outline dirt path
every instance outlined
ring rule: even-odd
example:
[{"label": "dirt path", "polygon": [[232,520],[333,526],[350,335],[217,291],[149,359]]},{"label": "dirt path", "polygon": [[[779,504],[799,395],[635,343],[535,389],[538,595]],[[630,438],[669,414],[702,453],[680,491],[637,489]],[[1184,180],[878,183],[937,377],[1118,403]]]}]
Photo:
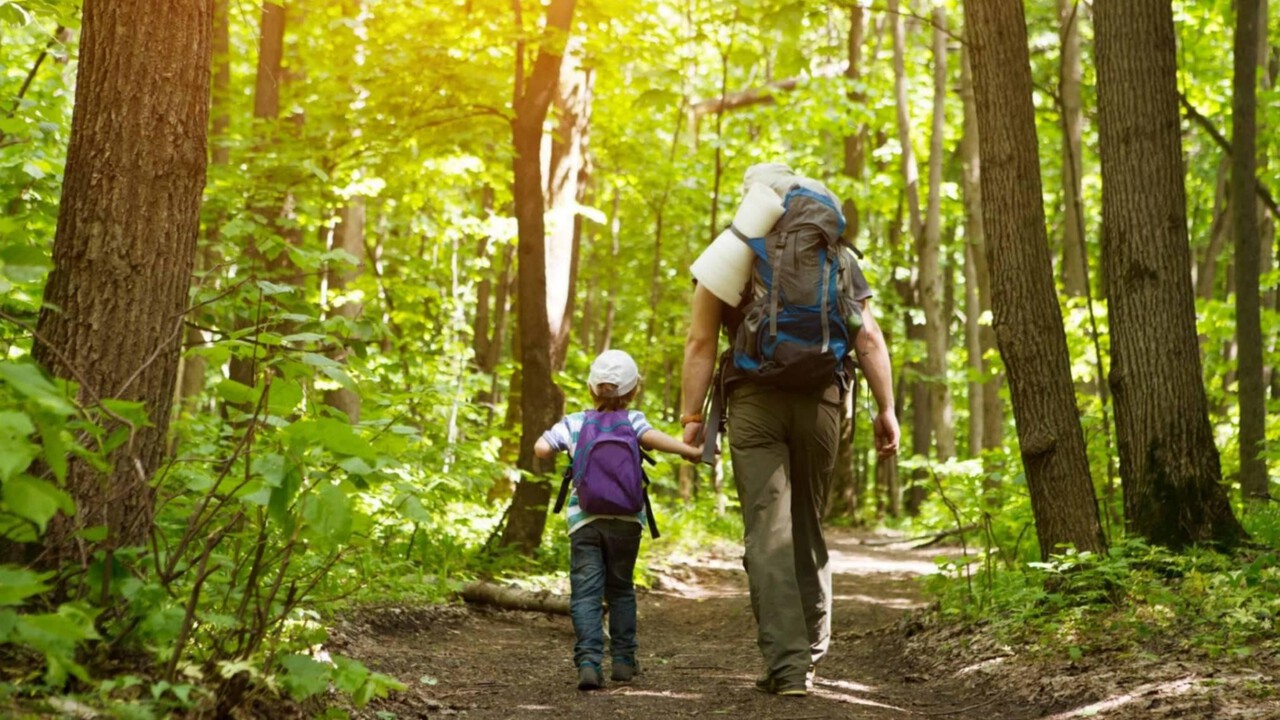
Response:
[{"label": "dirt path", "polygon": [[338,649],[406,682],[410,689],[359,713],[363,718],[412,718],[457,715],[475,719],[562,718],[654,718],[719,716],[768,720],[816,720],[820,718],[1006,718],[1041,717],[1032,708],[1002,707],[999,697],[987,697],[962,683],[933,680],[913,673],[902,649],[901,633],[873,632],[896,623],[906,611],[923,603],[914,578],[933,570],[932,553],[866,545],[851,534],[835,534],[831,539],[835,591],[832,651],[820,669],[815,691],[803,699],[768,696],[752,689],[760,664],[744,575],[737,557],[701,557],[662,568],[657,589],[640,592],[639,603],[640,676],[631,684],[610,683],[604,691],[578,693],[570,657],[574,638],[568,617],[456,607],[381,611],[336,634]]}]

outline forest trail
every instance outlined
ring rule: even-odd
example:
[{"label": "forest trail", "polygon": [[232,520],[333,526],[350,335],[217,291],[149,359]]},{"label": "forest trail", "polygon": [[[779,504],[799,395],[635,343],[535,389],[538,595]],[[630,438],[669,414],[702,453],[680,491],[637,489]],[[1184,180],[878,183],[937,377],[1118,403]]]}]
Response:
[{"label": "forest trail", "polygon": [[955,679],[926,677],[913,671],[900,632],[875,632],[897,623],[908,610],[924,605],[916,578],[933,570],[936,551],[864,544],[859,536],[843,530],[829,537],[835,589],[832,651],[819,669],[815,690],[804,699],[769,696],[752,689],[760,667],[746,583],[739,558],[722,553],[678,560],[659,569],[657,588],[639,592],[640,674],[632,684],[609,683],[603,691],[579,693],[570,660],[574,638],[568,617],[455,606],[380,611],[336,632],[337,649],[405,682],[410,688],[359,712],[359,717],[410,718],[458,715],[473,719],[730,717],[769,720],[817,720],[821,718],[1034,718],[1042,714],[1031,708],[1002,707],[1000,695],[988,696]]}]

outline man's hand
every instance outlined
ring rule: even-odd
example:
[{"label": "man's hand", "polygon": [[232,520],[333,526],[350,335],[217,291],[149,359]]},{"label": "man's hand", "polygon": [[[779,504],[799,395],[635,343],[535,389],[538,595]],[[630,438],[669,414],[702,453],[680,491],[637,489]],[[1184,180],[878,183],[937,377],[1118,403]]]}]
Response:
[{"label": "man's hand", "polygon": [[878,455],[885,458],[895,456],[898,451],[900,432],[899,425],[893,410],[879,412],[875,418],[873,426],[877,451]]},{"label": "man's hand", "polygon": [[703,424],[699,422],[689,422],[683,426],[683,441],[687,444],[701,447],[703,439]]}]

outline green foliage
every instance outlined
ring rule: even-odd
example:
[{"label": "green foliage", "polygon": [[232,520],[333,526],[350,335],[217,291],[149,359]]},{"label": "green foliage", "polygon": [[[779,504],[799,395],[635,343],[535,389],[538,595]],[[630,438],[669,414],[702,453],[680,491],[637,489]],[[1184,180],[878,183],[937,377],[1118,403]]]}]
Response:
[{"label": "green foliage", "polygon": [[1032,562],[1020,567],[995,571],[987,581],[968,585],[957,580],[967,564],[940,558],[941,573],[930,578],[929,589],[940,597],[944,615],[989,623],[1004,637],[1050,654],[1073,657],[1096,650],[1120,650],[1155,653],[1194,652],[1214,657],[1226,654],[1241,656],[1275,648],[1275,614],[1280,605],[1280,564],[1274,551],[1232,557],[1201,550],[1178,554],[1131,539],[1114,544],[1104,556],[1069,549],[1046,562]]}]

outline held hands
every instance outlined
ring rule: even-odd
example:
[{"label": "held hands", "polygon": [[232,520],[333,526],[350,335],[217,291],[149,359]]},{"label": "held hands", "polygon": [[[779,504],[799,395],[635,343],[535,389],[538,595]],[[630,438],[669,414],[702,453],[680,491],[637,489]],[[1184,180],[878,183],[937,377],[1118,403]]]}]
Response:
[{"label": "held hands", "polygon": [[873,426],[877,452],[880,457],[891,457],[897,455],[900,435],[899,426],[894,409],[882,410],[876,415]]},{"label": "held hands", "polygon": [[703,440],[703,426],[702,422],[692,421],[683,426],[683,442],[690,445],[698,444],[700,448]]}]

